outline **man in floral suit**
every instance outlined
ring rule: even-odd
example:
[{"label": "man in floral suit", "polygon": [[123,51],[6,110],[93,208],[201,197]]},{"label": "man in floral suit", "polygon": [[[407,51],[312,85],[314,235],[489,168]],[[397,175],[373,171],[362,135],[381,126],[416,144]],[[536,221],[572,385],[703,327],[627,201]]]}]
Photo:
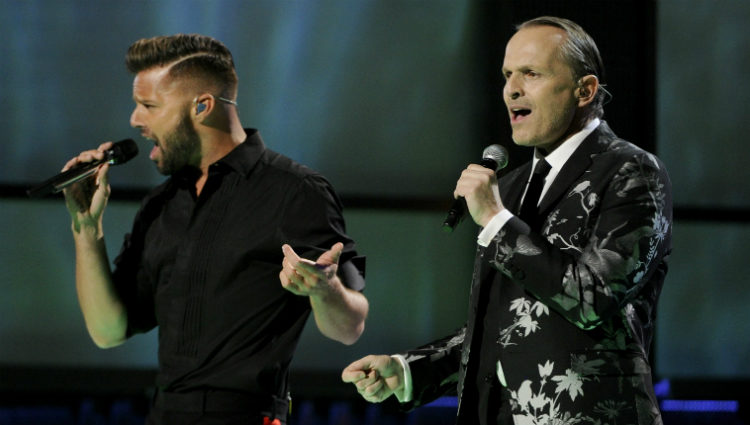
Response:
[{"label": "man in floral suit", "polygon": [[602,119],[606,92],[599,80],[604,68],[595,43],[580,26],[563,18],[543,17],[522,23],[507,45],[503,68],[506,81],[503,92],[516,144],[535,148],[532,160],[497,181],[493,170],[471,164],[459,178],[454,195],[464,197],[472,218],[480,227],[467,324],[454,335],[400,355],[372,355],[354,362],[343,371],[342,380],[353,383],[366,400],[379,403],[394,393],[405,408],[414,408],[457,389],[459,400],[457,424],[662,424],[654,393],[648,356],[654,330],[656,305],[667,269],[666,261],[671,249],[671,187],[667,172],[658,158],[617,137]]}]

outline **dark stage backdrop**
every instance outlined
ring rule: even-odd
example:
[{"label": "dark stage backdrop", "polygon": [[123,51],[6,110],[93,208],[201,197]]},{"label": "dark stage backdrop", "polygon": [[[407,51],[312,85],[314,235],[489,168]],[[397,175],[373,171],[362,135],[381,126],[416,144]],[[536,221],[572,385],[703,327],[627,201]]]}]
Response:
[{"label": "dark stage backdrop", "polygon": [[0,2],[0,21],[5,33],[0,48],[0,126],[5,140],[0,145],[0,224],[0,367],[147,368],[155,367],[155,334],[140,336],[113,350],[97,350],[88,339],[74,293],[72,244],[67,214],[61,200],[27,200],[18,191],[57,172],[69,157],[100,142],[132,137],[139,141],[143,154],[111,172],[116,192],[105,217],[108,249],[114,256],[138,205],[120,194],[152,186],[163,180],[146,158],[150,145],[128,126],[132,80],[123,67],[124,50],[137,38],[181,32],[200,32],[222,39],[234,53],[240,77],[240,114],[245,124],[259,128],[270,147],[325,173],[344,198],[349,229],[368,258],[368,294],[372,309],[363,338],[351,348],[326,340],[310,325],[302,340],[294,368],[336,373],[352,359],[374,352],[388,353],[424,343],[460,327],[465,317],[476,228],[464,224],[453,236],[441,233],[441,201],[449,198],[460,170],[490,143],[502,143],[511,150],[511,168],[526,160],[530,152],[512,147],[500,96],[502,53],[513,24],[544,13],[574,18],[592,33],[602,50],[613,100],[606,108],[609,123],[618,134],[660,154],[672,173],[677,210],[694,212],[675,223],[675,250],[660,306],[655,356],[657,374],[662,377],[750,379],[750,294],[744,279],[749,270],[744,253],[750,244],[746,213],[750,211],[744,138],[749,129],[744,111],[750,100],[750,89],[743,73],[748,67],[750,39],[742,17],[750,16],[750,5],[740,0],[725,0],[720,8],[704,1],[580,1],[507,2],[438,0],[202,1],[77,1],[9,0]]},{"label": "dark stage backdrop", "polygon": [[482,8],[471,2],[439,1],[276,1],[67,1],[0,1],[0,25],[8,31],[6,41],[0,44],[0,95],[7,112],[0,115],[4,141],[0,146],[0,182],[6,194],[0,201],[0,221],[4,225],[0,255],[0,365],[125,368],[156,366],[155,333],[137,337],[115,350],[97,350],[87,337],[75,296],[69,219],[61,200],[30,200],[11,194],[53,175],[76,153],[105,141],[131,137],[139,141],[142,153],[127,164],[112,168],[111,181],[116,193],[105,215],[108,250],[113,258],[139,204],[122,198],[123,193],[150,187],[164,180],[147,158],[151,146],[128,123],[132,107],[132,78],[123,67],[126,48],[138,38],[177,33],[202,33],[221,39],[233,52],[240,79],[239,109],[243,124],[259,128],[268,146],[324,173],[344,198],[349,230],[368,259],[368,296],[373,304],[366,334],[356,346],[348,348],[320,337],[312,325],[306,334],[294,367],[302,369],[339,369],[359,355],[403,349],[444,335],[461,326],[467,303],[475,229],[467,224],[451,236],[441,233],[444,210],[423,204],[449,203],[458,173],[470,160],[478,160],[485,145],[510,140],[489,140],[486,135],[484,71],[479,30]]},{"label": "dark stage backdrop", "polygon": [[[480,156],[485,140],[477,139],[477,98],[484,95],[478,89],[477,41],[475,8],[465,2],[337,1],[107,1],[48,2],[38,1],[2,1],[0,22],[9,30],[2,48],[2,75],[0,91],[9,110],[0,118],[6,142],[0,145],[0,182],[21,184],[39,180],[60,169],[66,157],[104,141],[139,136],[130,126],[132,78],[124,68],[125,49],[138,38],[177,33],[203,33],[220,39],[233,51],[240,79],[238,102],[244,125],[258,127],[270,147],[326,172],[340,192],[395,196],[444,195],[454,182],[455,166]],[[151,144],[143,140],[141,155],[113,175],[113,185],[150,186],[163,180],[147,159]]]},{"label": "dark stage backdrop", "polygon": [[747,110],[750,103],[750,84],[745,71],[750,68],[750,33],[747,29],[747,19],[750,15],[750,2],[735,0],[718,2],[658,1],[657,75],[656,109],[657,113],[658,152],[670,170],[679,215],[674,227],[675,250],[660,303],[656,350],[657,369],[663,376],[727,380],[750,379],[750,266],[747,259],[750,246],[750,170],[748,166],[750,123]]}]

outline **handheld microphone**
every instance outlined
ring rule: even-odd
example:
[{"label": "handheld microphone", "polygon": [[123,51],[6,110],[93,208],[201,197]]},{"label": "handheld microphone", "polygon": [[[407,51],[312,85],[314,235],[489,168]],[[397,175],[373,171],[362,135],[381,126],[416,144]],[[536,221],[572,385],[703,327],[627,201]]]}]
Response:
[{"label": "handheld microphone", "polygon": [[115,142],[110,149],[105,152],[104,159],[78,165],[47,180],[28,190],[27,195],[32,198],[45,196],[51,193],[57,193],[61,191],[66,187],[95,173],[97,169],[101,164],[108,163],[112,165],[116,165],[124,163],[136,156],[138,152],[138,148],[135,142],[131,139],[127,139]]},{"label": "handheld microphone", "polygon": [[[508,162],[508,154],[505,148],[496,144],[485,147],[482,155],[482,159],[478,165],[491,169],[497,172],[507,166]],[[458,197],[454,201],[446,217],[442,226],[444,231],[448,232],[452,232],[465,215],[467,209],[466,200],[462,197]]]}]

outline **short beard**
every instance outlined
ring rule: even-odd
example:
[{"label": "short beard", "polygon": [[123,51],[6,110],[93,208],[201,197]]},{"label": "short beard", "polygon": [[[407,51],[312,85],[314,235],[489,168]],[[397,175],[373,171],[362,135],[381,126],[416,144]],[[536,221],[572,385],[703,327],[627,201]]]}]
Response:
[{"label": "short beard", "polygon": [[160,173],[164,175],[172,175],[186,167],[192,165],[197,167],[198,165],[192,164],[192,160],[199,154],[200,146],[200,139],[192,124],[189,114],[185,114],[174,130],[165,136],[160,144],[162,148],[162,158],[161,165],[157,164],[157,168]]}]

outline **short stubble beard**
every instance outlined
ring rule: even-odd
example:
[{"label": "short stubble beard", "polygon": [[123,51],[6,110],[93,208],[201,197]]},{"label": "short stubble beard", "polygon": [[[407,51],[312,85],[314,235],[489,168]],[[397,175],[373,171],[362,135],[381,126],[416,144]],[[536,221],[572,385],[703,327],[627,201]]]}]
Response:
[{"label": "short stubble beard", "polygon": [[198,156],[200,148],[200,138],[192,123],[190,115],[186,113],[175,128],[169,134],[165,135],[161,143],[162,155],[162,159],[161,164],[157,163],[157,168],[160,173],[164,175],[172,175],[186,167],[192,165],[198,167],[191,162]]}]

